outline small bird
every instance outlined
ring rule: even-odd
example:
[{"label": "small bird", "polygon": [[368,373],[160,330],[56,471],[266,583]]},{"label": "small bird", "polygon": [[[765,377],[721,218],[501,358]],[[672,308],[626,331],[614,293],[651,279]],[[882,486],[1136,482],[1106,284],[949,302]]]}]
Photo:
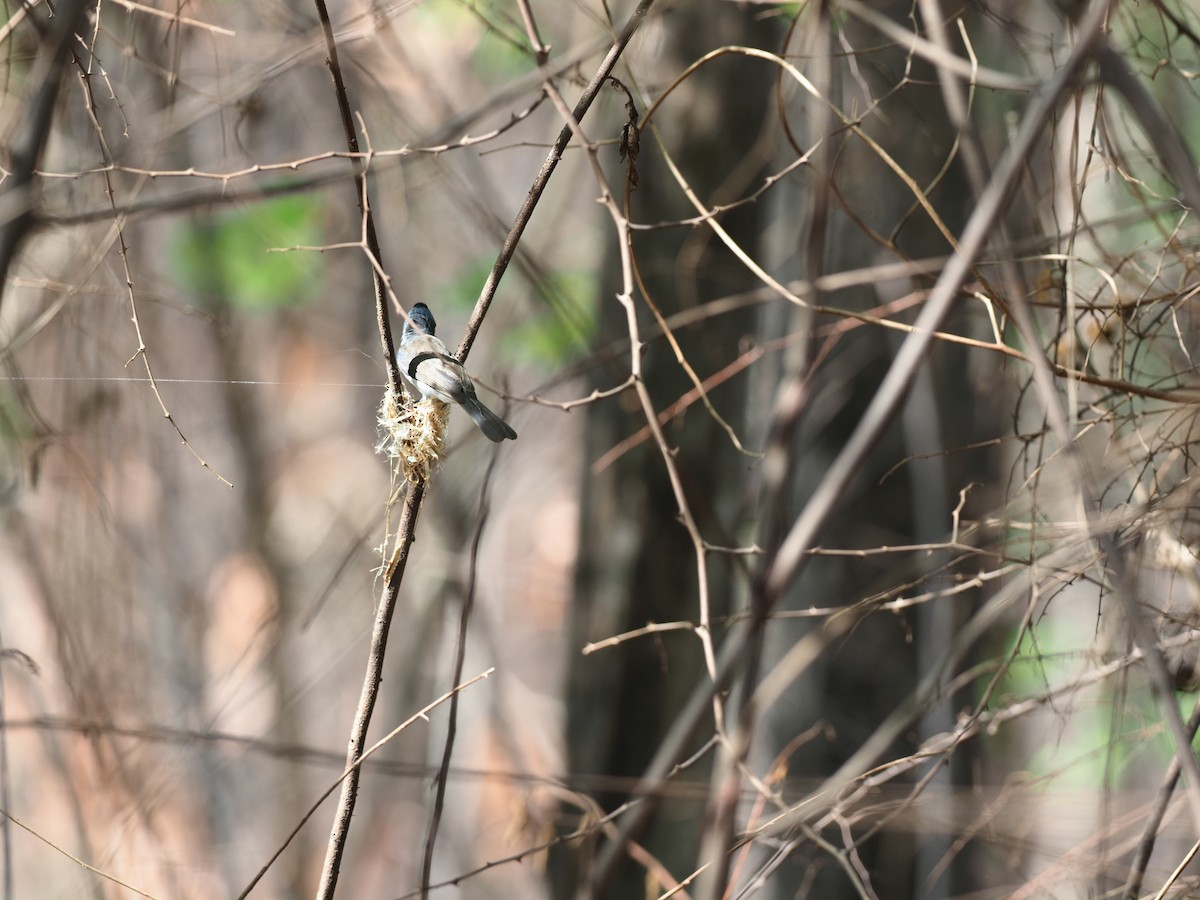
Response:
[{"label": "small bird", "polygon": [[418,303],[410,310],[396,354],[399,368],[422,396],[460,405],[484,435],[493,442],[516,438],[517,434],[508,424],[478,400],[473,382],[461,363],[451,355],[445,343],[435,336],[436,322],[427,304]]}]

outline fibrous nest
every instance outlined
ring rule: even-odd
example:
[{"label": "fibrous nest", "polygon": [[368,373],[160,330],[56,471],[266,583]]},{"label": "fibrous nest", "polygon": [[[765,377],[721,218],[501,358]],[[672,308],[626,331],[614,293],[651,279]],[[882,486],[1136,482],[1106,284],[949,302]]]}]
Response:
[{"label": "fibrous nest", "polygon": [[414,400],[407,392],[400,398],[389,388],[382,401],[377,420],[381,437],[375,451],[395,461],[406,480],[412,483],[426,479],[439,462],[444,450],[449,411],[448,405],[435,399]]}]

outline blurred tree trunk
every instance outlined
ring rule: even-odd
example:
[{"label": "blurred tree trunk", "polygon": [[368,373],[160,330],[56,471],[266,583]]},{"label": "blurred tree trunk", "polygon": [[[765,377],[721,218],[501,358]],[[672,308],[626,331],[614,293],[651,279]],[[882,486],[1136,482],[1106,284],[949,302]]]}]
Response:
[{"label": "blurred tree trunk", "polygon": [[[993,465],[987,452],[945,454],[1001,431],[1003,415],[990,416],[1001,397],[979,394],[961,346],[936,343],[898,416],[827,523],[817,543],[822,547],[861,549],[948,541],[959,491]],[[920,678],[933,670],[973,600],[964,596],[921,605],[905,615],[868,615],[848,633],[830,641],[818,659],[765,716],[752,756],[754,771],[769,771],[776,755],[817,722],[825,726],[820,735],[799,745],[788,759],[788,778],[804,779],[798,792],[835,771],[911,693]],[[870,58],[834,55],[832,98],[842,110],[861,110],[878,101],[879,113],[866,118],[862,127],[927,193],[930,202],[952,233],[960,234],[970,212],[970,190],[957,161],[933,185],[956,141],[934,70],[899,47],[879,48],[880,35],[852,19],[837,26],[841,49],[873,47]],[[874,150],[851,134],[836,139],[832,180],[836,190],[826,241],[826,273],[947,254],[952,249],[910,192]],[[793,522],[860,421],[902,339],[885,329],[857,326],[837,342],[812,375],[809,403],[793,444],[795,474],[783,519]],[[962,865],[930,886],[925,882],[934,866],[942,862],[954,836],[953,791],[969,769],[970,751],[960,748],[920,807],[856,848],[878,897],[940,897],[976,889]],[[950,577],[935,570],[949,562],[946,554],[881,554],[865,557],[815,557],[784,601],[788,610],[843,606],[909,585],[906,594],[949,587]],[[809,843],[775,873],[763,897],[854,897],[859,895],[832,857]],[[881,282],[816,299],[842,308],[868,310],[932,285],[934,276]],[[764,673],[803,636],[827,626],[824,619],[792,618],[768,625]],[[954,707],[946,698],[886,753],[900,758],[914,751],[922,739],[952,727]],[[890,3],[873,7],[911,28],[912,4]],[[845,837],[832,830],[825,836],[841,848]],[[949,330],[968,331],[960,316]],[[973,36],[984,29],[967,18]],[[895,317],[912,321],[918,310]]]},{"label": "blurred tree trunk", "polygon": [[[598,475],[586,477],[579,567],[568,644],[575,652],[586,643],[649,623],[698,620],[696,558],[657,446],[649,439]],[[707,679],[699,641],[689,630],[627,642],[591,655],[570,657],[567,694],[569,771],[583,776],[585,789],[608,810],[622,802],[631,781],[642,773],[697,680]],[[763,62],[730,55],[699,70],[654,120],[678,166],[704,203],[717,204],[740,197],[759,184],[775,151],[775,131],[769,115],[775,71]],[[634,242],[637,264],[654,303],[665,316],[760,285],[707,228],[637,232]],[[664,428],[701,531],[709,540],[734,543],[732,526],[747,489],[741,477],[756,461],[739,453],[700,402]],[[775,48],[782,33],[773,21],[758,21],[752,11],[725,3],[681,6],[665,18],[661,70],[668,78],[722,42]],[[706,772],[702,766],[685,779],[696,792],[667,801],[642,842],[678,879],[694,867],[706,796]],[[755,331],[751,308],[676,334],[683,354],[702,380],[733,361],[740,354],[739,338]],[[694,216],[694,212],[661,160],[652,134],[643,133],[638,186],[632,197],[632,218],[641,223]],[[644,356],[645,381],[659,411],[693,388],[665,339],[649,345]],[[585,465],[590,465],[629,435],[629,405],[637,400],[629,391],[619,404],[595,405],[590,415]],[[616,301],[620,272],[615,247],[610,251],[600,303],[600,338],[617,341],[627,333],[624,311]],[[764,207],[750,203],[722,216],[722,224],[746,251],[758,257],[764,226]],[[745,441],[745,379],[734,379],[710,392],[711,403]],[[721,638],[720,617],[731,612],[734,580],[724,559],[709,564],[715,639]],[[645,875],[627,865],[613,886],[611,897],[642,896]],[[558,857],[556,896],[569,896],[579,872],[567,852]],[[637,296],[641,333],[655,325],[645,303]]]}]

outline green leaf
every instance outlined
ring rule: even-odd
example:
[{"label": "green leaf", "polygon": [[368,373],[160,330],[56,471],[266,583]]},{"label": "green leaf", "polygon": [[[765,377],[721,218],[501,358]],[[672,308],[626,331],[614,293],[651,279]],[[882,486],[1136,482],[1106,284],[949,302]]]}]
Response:
[{"label": "green leaf", "polygon": [[455,4],[419,4],[414,13],[414,21],[421,27],[426,27],[441,35],[450,36],[457,46],[466,46],[472,40],[471,61],[474,74],[486,83],[508,80],[533,70],[536,66],[529,42],[519,22],[513,18],[514,10],[511,3],[490,2],[486,0],[464,0]]},{"label": "green leaf", "polygon": [[520,45],[513,43],[517,39],[497,34],[493,31],[489,30],[484,32],[474,51],[472,59],[475,72],[486,83],[511,80],[536,68],[532,51],[525,46],[527,43],[522,36]]},{"label": "green leaf", "polygon": [[436,299],[428,301],[437,317],[439,306],[465,312],[473,310],[493,265],[493,258],[481,256],[466,264],[453,279],[438,289]]},{"label": "green leaf", "polygon": [[308,195],[279,197],[250,207],[222,213],[214,217],[192,220],[172,246],[172,257],[180,280],[200,293],[209,294],[236,308],[252,311],[263,311],[304,305],[320,293],[322,265],[318,253],[305,251],[270,252],[277,249],[301,245],[314,246],[322,243],[321,227],[323,208],[319,199]]},{"label": "green leaf", "polygon": [[[543,365],[551,369],[558,368],[586,350],[596,324],[593,302],[596,292],[595,277],[584,271],[555,272],[536,286],[543,312],[530,321],[511,329],[501,338],[500,352],[504,360],[527,365]],[[474,307],[494,264],[494,256],[480,256],[462,268],[454,279],[438,289],[435,298],[429,301],[437,317],[440,307],[469,313]]]},{"label": "green leaf", "polygon": [[593,299],[596,293],[595,279],[590,273],[579,271],[565,271],[554,274],[539,288],[547,307],[545,312],[507,333],[500,348],[505,359],[513,359],[527,365],[539,364],[551,369],[557,369],[586,351],[590,339],[595,330],[596,320]]}]

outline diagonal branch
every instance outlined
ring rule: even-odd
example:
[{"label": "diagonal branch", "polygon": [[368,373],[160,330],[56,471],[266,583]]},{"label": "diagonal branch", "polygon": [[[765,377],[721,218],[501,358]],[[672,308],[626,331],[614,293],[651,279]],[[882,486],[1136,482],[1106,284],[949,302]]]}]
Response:
[{"label": "diagonal branch", "polygon": [[[572,136],[571,125],[564,125],[532,185],[503,244],[499,255],[486,281],[456,353],[458,359],[463,362],[468,355],[501,280],[538,202]],[[645,20],[654,0],[641,0],[614,41],[609,51],[572,110],[572,120],[580,123],[632,37]]]},{"label": "diagonal branch", "polygon": [[322,900],[331,900],[335,890],[351,821],[356,803],[361,770],[359,763],[366,747],[367,733],[380,688],[388,635],[395,610],[399,587],[402,581],[424,493],[424,481],[409,486],[398,527],[398,545],[395,565],[386,583],[383,596],[376,610],[366,673],[352,728],[347,755],[347,776],[343,783],[317,895]]}]

